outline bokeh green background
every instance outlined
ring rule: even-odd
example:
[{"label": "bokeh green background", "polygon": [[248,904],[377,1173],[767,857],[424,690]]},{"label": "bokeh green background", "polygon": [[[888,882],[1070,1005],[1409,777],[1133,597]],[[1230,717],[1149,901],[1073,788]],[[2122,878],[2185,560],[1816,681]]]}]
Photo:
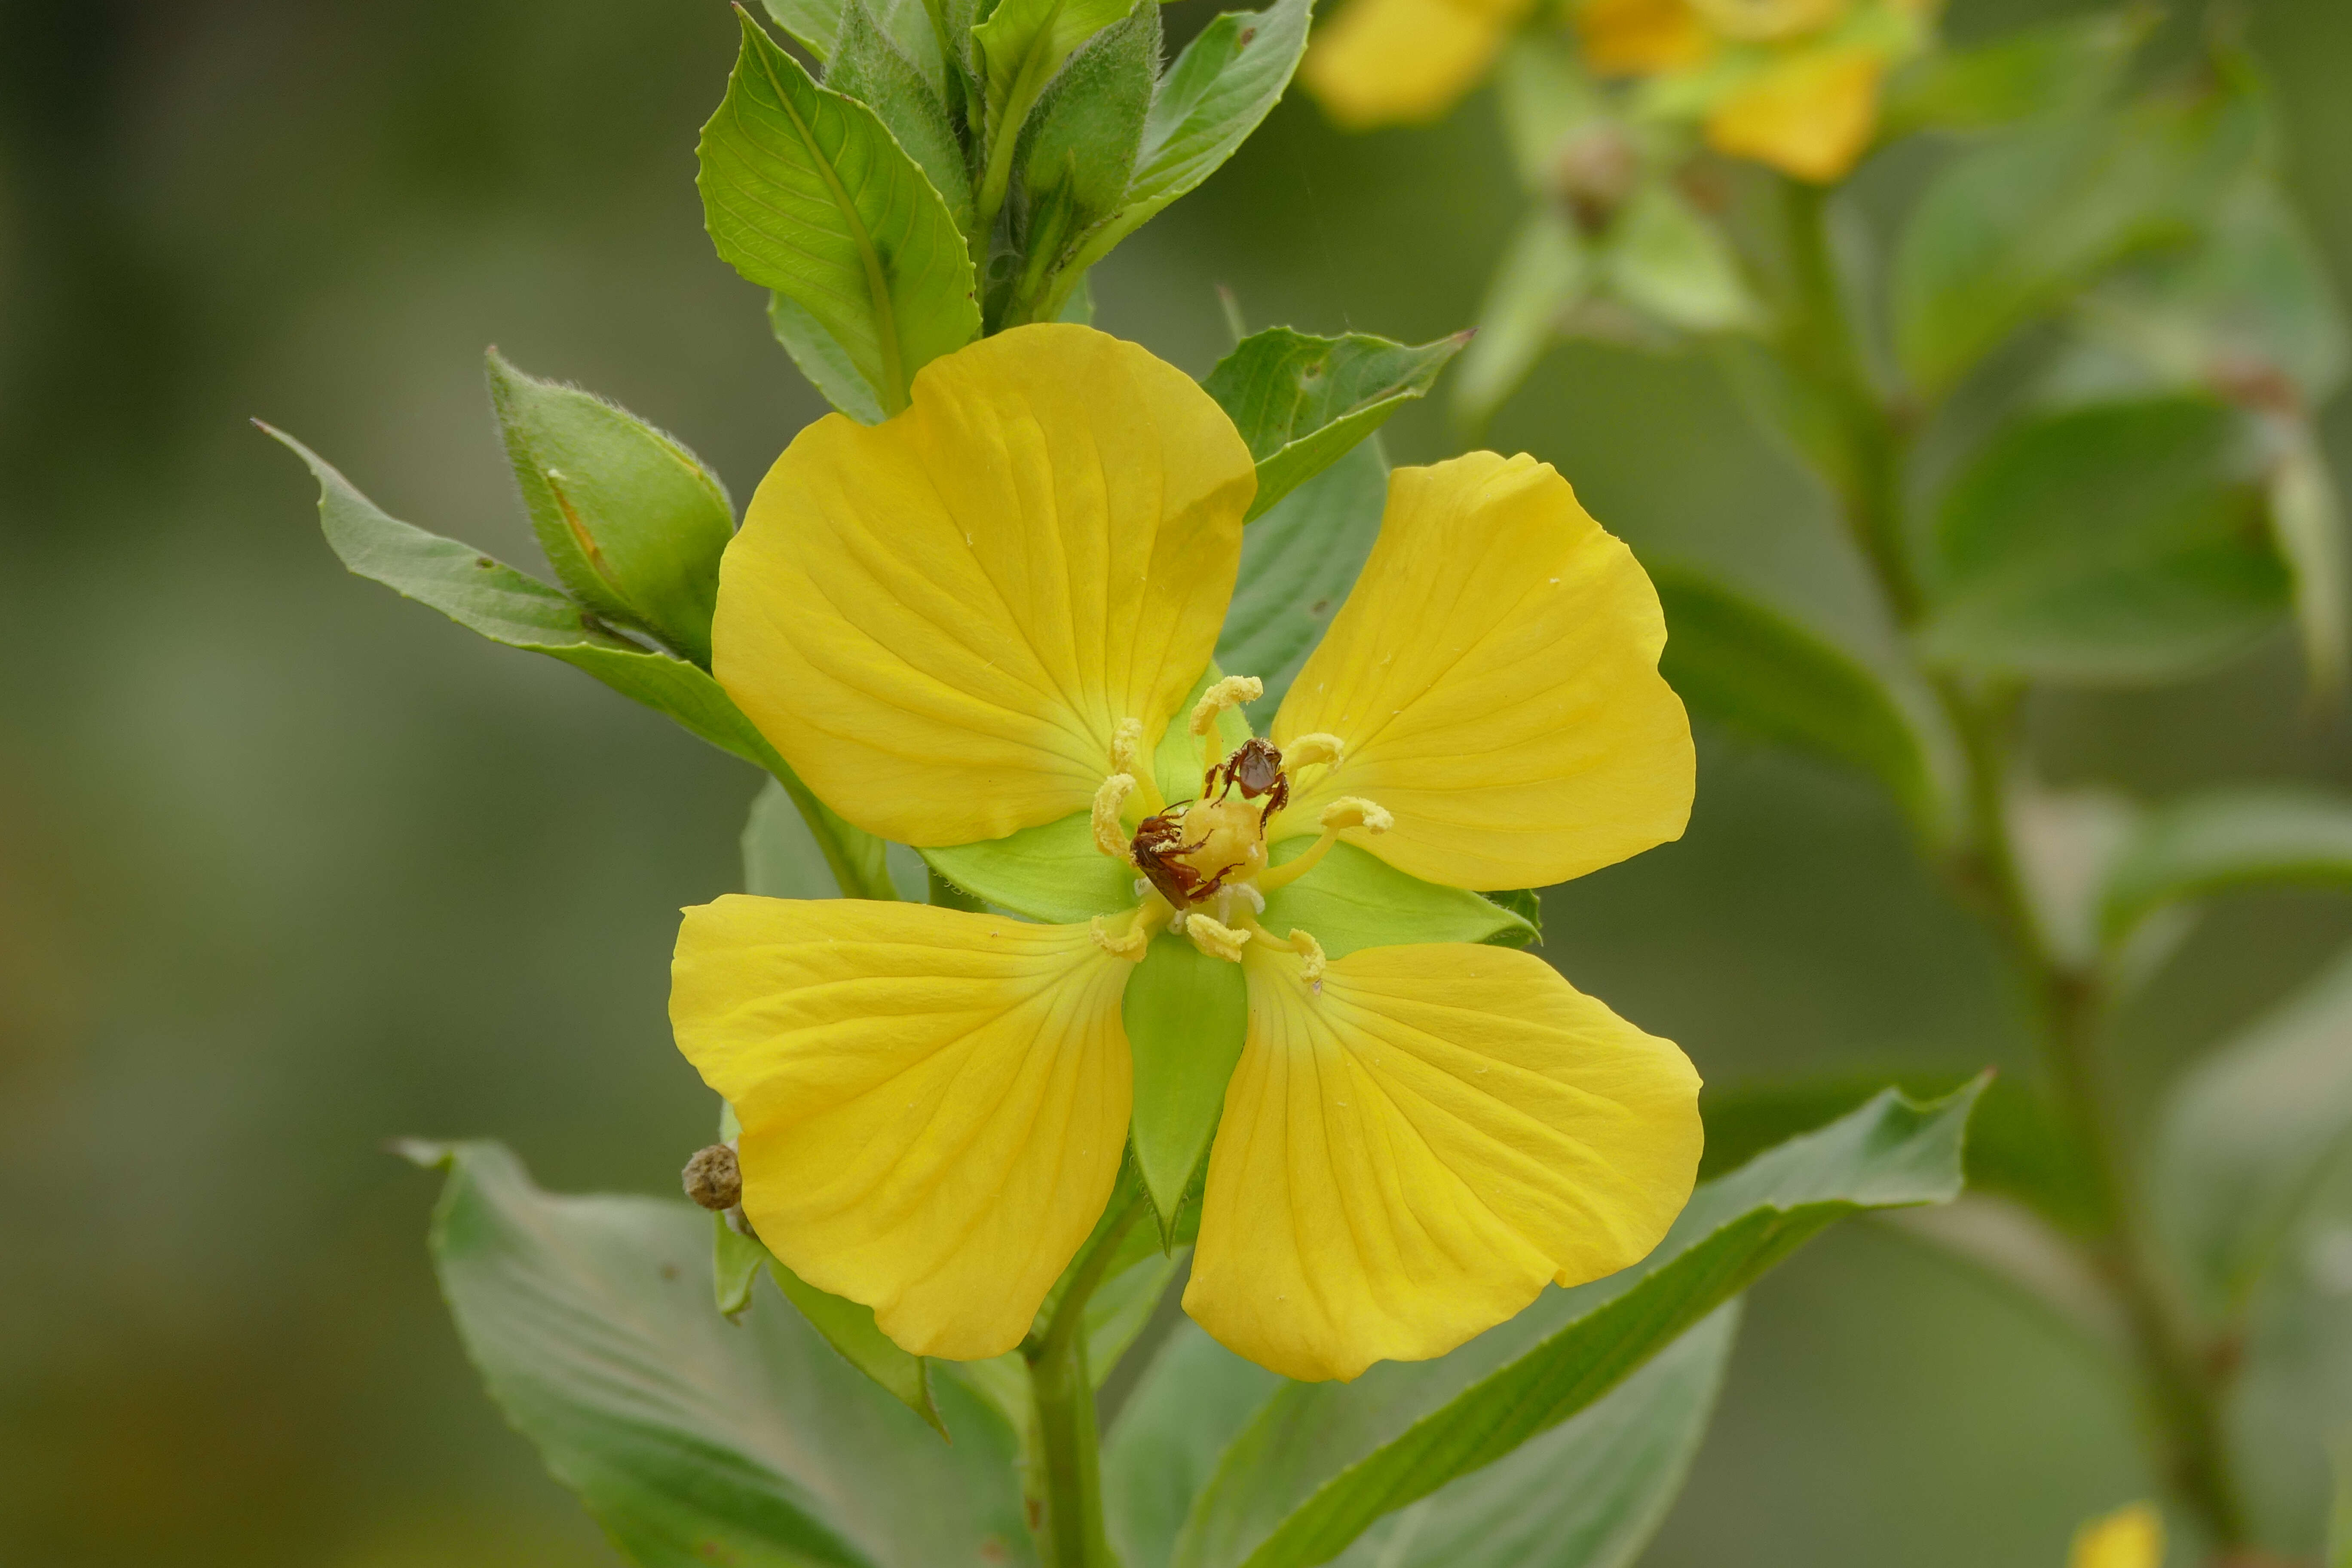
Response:
[{"label": "bokeh green background", "polygon": [[[731,59],[733,22],[718,0],[21,1],[0,5],[0,1561],[13,1568],[613,1563],[612,1552],[479,1393],[437,1299],[421,1242],[435,1183],[383,1151],[397,1134],[502,1136],[551,1188],[667,1191],[713,1108],[667,1038],[666,966],[677,907],[731,889],[751,772],[560,665],[495,648],[339,569],[317,534],[308,479],[244,421],[261,416],[310,441],[396,516],[533,561],[480,383],[483,347],[611,395],[694,444],[742,497],[817,403],[764,333],[757,293],[713,258],[701,234],[691,147]],[[2053,1320],[1891,1227],[1849,1226],[1758,1289],[1720,1418],[1652,1564],[2056,1564],[2075,1521],[2150,1489],[2110,1370]],[[1723,1082],[1819,1065],[2026,1066],[1989,947],[1915,865],[1892,812],[1856,781],[1705,733],[1699,806],[1686,839],[1552,896],[1549,957]],[[1202,193],[1156,222],[1097,274],[1100,323],[1200,374],[1224,346],[1213,285],[1231,284],[1250,321],[1425,339],[1464,325],[1517,205],[1485,98],[1436,132],[1342,139],[1296,100]],[[1707,363],[1580,349],[1551,356],[1490,437],[1557,462],[1596,514],[1648,554],[1708,563],[1865,647],[1877,637],[1815,492],[1743,420]],[[2305,704],[2284,642],[2175,693],[2042,701],[2034,715],[2049,776],[2158,795],[2224,777],[2352,774],[2344,722]],[[2352,910],[2325,897],[2279,895],[2220,910],[2121,1030],[2137,1119],[2182,1060],[2277,996],[2352,935]],[[2276,0],[2248,10],[2293,135],[2292,185],[2341,280],[2352,275],[2352,11],[2339,0]],[[1979,37],[2047,10],[2021,0],[1955,0],[1951,33]],[[1456,441],[1433,407],[1391,427],[1401,461],[1445,456]],[[2263,1486],[2306,1501],[2315,1456],[2290,1444]],[[1865,176],[1894,206],[1920,163],[1899,157]],[[2319,1280],[2316,1311],[2352,1315],[2352,1279]],[[2336,471],[2352,476],[2352,419],[2328,421]]]}]

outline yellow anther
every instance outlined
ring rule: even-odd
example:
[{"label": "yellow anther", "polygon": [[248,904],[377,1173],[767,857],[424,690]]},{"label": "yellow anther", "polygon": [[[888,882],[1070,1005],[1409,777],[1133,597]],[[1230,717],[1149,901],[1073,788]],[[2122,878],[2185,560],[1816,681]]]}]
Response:
[{"label": "yellow anther", "polygon": [[1097,913],[1090,921],[1090,933],[1095,943],[1106,952],[1134,962],[1141,961],[1149,942],[1149,935],[1134,914],[1125,917],[1122,931],[1116,934],[1111,931],[1108,917]]},{"label": "yellow anther", "polygon": [[1250,936],[1248,931],[1225,926],[1201,910],[1195,910],[1186,913],[1183,930],[1201,952],[1211,956],[1238,963]]},{"label": "yellow anther", "polygon": [[1315,732],[1294,738],[1282,751],[1286,766],[1291,770],[1323,764],[1336,768],[1344,759],[1345,744],[1338,736],[1322,732]]},{"label": "yellow anther", "polygon": [[1373,834],[1384,833],[1393,826],[1393,816],[1377,804],[1360,797],[1344,796],[1334,801],[1323,810],[1318,818],[1318,824],[1328,834],[1360,827]]},{"label": "yellow anther", "polygon": [[1137,786],[1136,776],[1123,772],[1111,774],[1099,786],[1093,800],[1091,818],[1095,843],[1100,851],[1123,864],[1132,864],[1128,837],[1120,816],[1126,802]]},{"label": "yellow anther", "polygon": [[1300,955],[1300,979],[1319,991],[1328,964],[1327,955],[1317,939],[1302,928],[1293,928],[1288,936],[1288,945]]},{"label": "yellow anther", "polygon": [[1129,716],[1119,721],[1115,729],[1110,750],[1111,764],[1115,773],[1139,774],[1143,771],[1139,765],[1143,731],[1142,721]]},{"label": "yellow anther", "polygon": [[1212,735],[1217,716],[1227,709],[1257,700],[1265,692],[1262,680],[1255,677],[1228,676],[1221,679],[1208,689],[1194,707],[1189,721],[1189,732],[1197,737]]}]

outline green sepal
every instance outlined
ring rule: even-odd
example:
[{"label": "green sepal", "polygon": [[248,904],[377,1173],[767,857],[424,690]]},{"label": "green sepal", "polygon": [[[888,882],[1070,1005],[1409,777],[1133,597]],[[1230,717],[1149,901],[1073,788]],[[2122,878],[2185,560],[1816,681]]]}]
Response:
[{"label": "green sepal", "polygon": [[1520,947],[1542,944],[1542,908],[1539,889],[1524,889],[1486,892],[1482,896],[1526,923],[1528,930],[1505,929],[1484,940],[1489,944]]},{"label": "green sepal", "polygon": [[[1342,840],[1308,874],[1267,896],[1263,922],[1278,936],[1298,927],[1311,933],[1333,960],[1365,948],[1433,942],[1525,944],[1537,937],[1538,928],[1524,915],[1478,893],[1423,881],[1393,868],[1370,852]],[[1276,867],[1304,852],[1316,840],[1297,836],[1272,847],[1270,858]]]},{"label": "green sepal", "polygon": [[766,1248],[755,1238],[736,1231],[723,1212],[711,1215],[714,1225],[713,1268],[716,1303],[719,1310],[731,1321],[739,1319],[749,1309],[761,1268],[771,1260]]},{"label": "green sepal", "polygon": [[719,557],[734,532],[732,506],[721,483],[682,444],[593,394],[522,374],[493,350],[487,355],[490,393],[519,486],[539,542],[561,581],[572,596],[607,620],[646,632],[698,666],[709,668]]},{"label": "green sepal", "polygon": [[1203,953],[1183,937],[1164,934],[1154,939],[1126,984],[1121,1015],[1133,1060],[1133,1106],[1129,1142],[1162,1239],[1171,1245],[1174,1221],[1213,1138],[1228,1080],[1242,1051],[1249,1010],[1241,965]]},{"label": "green sepal", "polygon": [[829,335],[889,414],[906,406],[911,379],[923,364],[970,342],[981,330],[972,265],[963,235],[931,181],[869,106],[820,85],[742,12],[742,47],[724,100],[697,145],[707,226],[719,255],[751,282],[790,296]]},{"label": "green sepal", "polygon": [[1268,729],[1291,685],[1352,588],[1376,541],[1385,510],[1389,466],[1377,433],[1276,503],[1244,533],[1239,574],[1216,648],[1220,667],[1258,677],[1265,683],[1263,697],[1245,710],[1255,727]]},{"label": "green sepal", "polygon": [[1472,340],[1466,331],[1423,345],[1410,346],[1360,333],[1323,339],[1278,326],[1248,336],[1215,366],[1202,384],[1234,422],[1256,464],[1257,491],[1244,521],[1257,519],[1300,484],[1330,466],[1406,405],[1426,394],[1447,363]]},{"label": "green sepal", "polygon": [[929,867],[954,885],[991,904],[1028,919],[1053,923],[1084,923],[1098,914],[1115,913],[1135,906],[1134,872],[1102,854],[1094,842],[1089,812],[1081,811],[1059,821],[1025,829],[1000,839],[919,851]]},{"label": "green sepal", "polygon": [[323,535],[347,569],[427,605],[490,641],[557,658],[585,671],[619,692],[664,713],[709,742],[772,773],[802,809],[842,888],[855,896],[889,897],[883,841],[846,823],[817,801],[707,671],[617,636],[562,593],[470,547],[394,519],[359,492],[341,474],[298,441],[266,424],[258,426],[304,460],[320,487],[320,512]]}]

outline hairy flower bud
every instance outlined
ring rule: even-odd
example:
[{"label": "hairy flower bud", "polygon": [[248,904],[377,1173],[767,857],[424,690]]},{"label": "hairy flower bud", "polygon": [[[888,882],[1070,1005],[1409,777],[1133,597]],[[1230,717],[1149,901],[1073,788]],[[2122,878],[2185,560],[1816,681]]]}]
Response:
[{"label": "hairy flower bud", "polygon": [[726,1143],[717,1143],[701,1149],[691,1157],[682,1171],[682,1185],[686,1194],[697,1205],[709,1210],[723,1212],[735,1207],[741,1199],[741,1181],[739,1161],[735,1149]]}]

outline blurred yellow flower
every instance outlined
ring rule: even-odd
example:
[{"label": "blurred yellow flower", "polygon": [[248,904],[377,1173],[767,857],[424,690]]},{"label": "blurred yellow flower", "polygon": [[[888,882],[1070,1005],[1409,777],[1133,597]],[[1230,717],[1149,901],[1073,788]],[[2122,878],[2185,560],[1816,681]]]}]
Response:
[{"label": "blurred yellow flower", "polygon": [[762,1240],[809,1283],[873,1307],[885,1332],[915,1352],[974,1359],[1013,1349],[1108,1201],[1127,1139],[1133,1081],[1121,1008],[1128,978],[1153,942],[1185,941],[1243,969],[1248,1021],[1212,1152],[1186,1310],[1232,1349],[1296,1378],[1353,1377],[1374,1360],[1432,1357],[1518,1311],[1545,1286],[1608,1275],[1648,1252],[1688,1197],[1701,1140],[1691,1064],[1518,951],[1458,944],[1368,947],[1328,959],[1312,931],[1270,929],[1266,894],[1307,875],[1343,840],[1419,879],[1480,890],[1558,882],[1679,836],[1692,795],[1692,747],[1682,706],[1654,671],[1664,627],[1647,576],[1548,466],[1485,453],[1394,474],[1380,538],[1358,584],[1261,739],[1221,736],[1260,684],[1231,676],[1183,708],[1211,658],[1236,574],[1255,468],[1231,421],[1192,380],[1137,347],[1075,325],[1030,325],[984,340],[926,367],[906,413],[871,428],[834,415],[802,432],[762,484],[724,562],[714,636],[716,675],[813,789],[855,824],[929,848],[1067,822],[1118,864],[1119,901],[1085,924],[1045,924],[917,904],[731,897],[687,911],[675,962],[672,1016],[682,1051],[740,1113],[745,1210]]},{"label": "blurred yellow flower", "polygon": [[2159,1568],[2164,1557],[2164,1536],[2160,1514],[2153,1505],[2142,1501],[2085,1523],[2075,1535],[2069,1556],[2069,1568]]},{"label": "blurred yellow flower", "polygon": [[[1876,129],[1880,89],[1886,70],[1920,47],[1928,0],[1584,0],[1572,13],[1587,66],[1599,76],[1667,79],[1651,110],[1662,118],[1695,117],[1713,147],[1820,184],[1841,179],[1866,151]],[[1483,79],[1506,39],[1529,16],[1533,0],[1349,0],[1311,46],[1300,76],[1336,122],[1351,129],[1435,120]]]}]

